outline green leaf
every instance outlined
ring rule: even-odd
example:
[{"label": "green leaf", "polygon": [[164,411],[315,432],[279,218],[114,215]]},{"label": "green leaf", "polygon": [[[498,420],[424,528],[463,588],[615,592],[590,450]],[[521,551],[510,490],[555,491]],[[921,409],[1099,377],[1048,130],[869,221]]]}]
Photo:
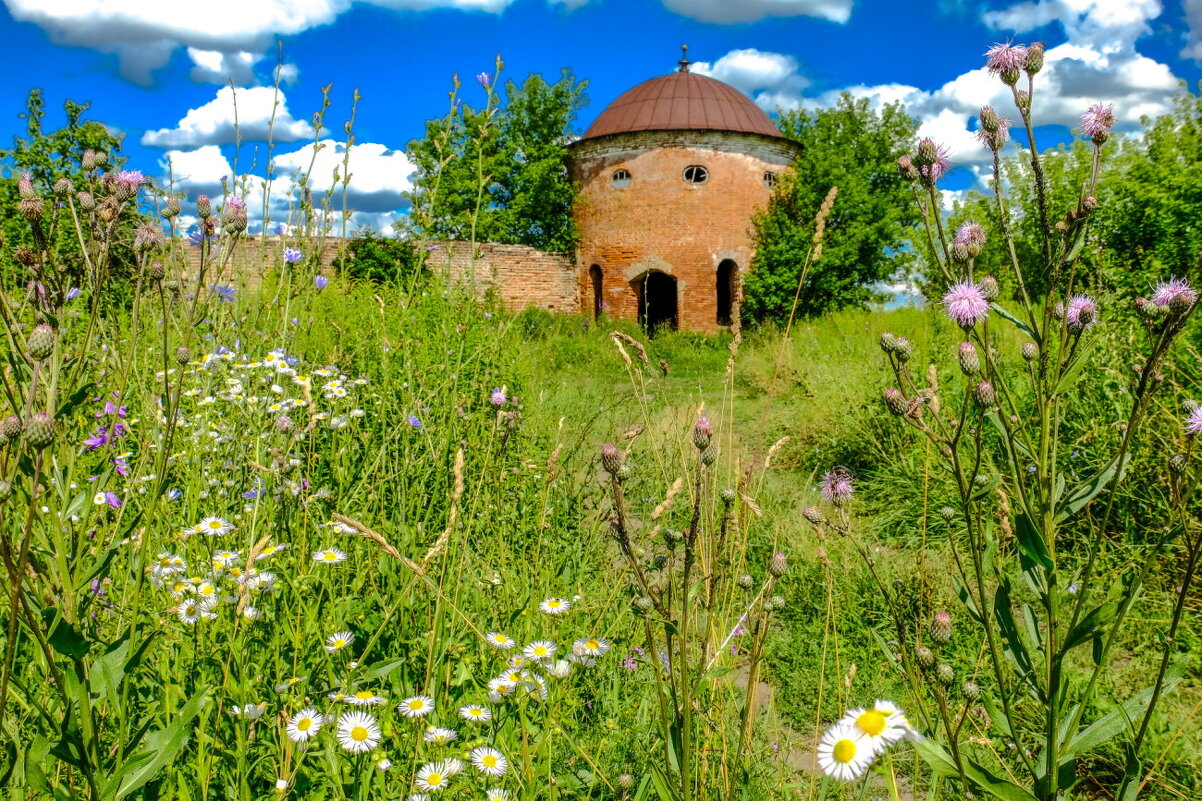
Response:
[{"label": "green leaf", "polygon": [[92,381],[80,387],[61,403],[55,415],[55,419],[61,419],[69,415],[77,408],[87,401],[96,388],[96,384]]},{"label": "green leaf", "polygon": [[999,585],[994,595],[994,611],[1003,640],[1003,650],[1016,667],[1021,677],[1037,698],[1044,699],[1044,692],[1038,681],[1033,662],[1027,647],[1020,635],[1018,627],[1013,616],[1012,603],[1007,582]]},{"label": "green leaf", "polygon": [[1115,794],[1115,801],[1137,801],[1138,794],[1141,786],[1143,774],[1143,766],[1132,743],[1125,743],[1124,748],[1127,756],[1122,783],[1119,789]]},{"label": "green leaf", "polygon": [[102,791],[105,798],[118,801],[132,794],[158,775],[161,770],[176,757],[189,740],[193,721],[207,700],[207,688],[202,688],[195,693],[182,709],[175,713],[170,724],[147,735],[144,742],[110,778]]},{"label": "green leaf", "polygon": [[1079,620],[1077,624],[1066,636],[1061,653],[1064,654],[1076,647],[1092,640],[1101,628],[1110,623],[1118,612],[1119,603],[1109,602],[1097,606]]},{"label": "green leaf", "polygon": [[1076,514],[1105,489],[1112,479],[1120,480],[1130,459],[1130,454],[1125,454],[1121,460],[1112,460],[1108,465],[1080,483],[1070,490],[1057,510],[1055,519],[1057,523],[1062,522]]},{"label": "green leaf", "polygon": [[1076,381],[1085,366],[1089,361],[1087,357],[1095,349],[1096,339],[1083,346],[1079,347],[1063,370],[1060,377],[1052,391],[1051,396],[1063,395]]},{"label": "green leaf", "polygon": [[108,697],[115,701],[116,692],[124,678],[138,666],[157,633],[153,631],[145,637],[132,653],[131,629],[127,628],[119,638],[107,648],[104,654],[94,660],[91,664],[88,675],[91,693],[98,697]]},{"label": "green leaf", "polygon": [[1054,570],[1054,564],[1050,557],[1045,542],[1028,515],[1024,512],[1019,512],[1014,519],[1014,530],[1020,549],[1031,561],[1047,570]]},{"label": "green leaf", "polygon": [[[1002,801],[1039,801],[1029,791],[1018,785],[998,777],[979,764],[961,754],[961,759],[965,776],[979,789]],[[915,742],[915,749],[924,759],[935,774],[950,778],[959,778],[960,774],[950,752],[941,745],[928,739]]]},{"label": "green leaf", "polygon": [[[1069,758],[1079,754],[1087,753],[1124,730],[1131,727],[1133,721],[1145,712],[1151,700],[1153,688],[1149,687],[1133,696],[1120,706],[1076,734],[1064,750],[1064,758]],[[1168,693],[1182,681],[1186,664],[1184,660],[1176,663],[1166,672],[1162,693]]]},{"label": "green leaf", "polygon": [[1026,323],[997,303],[992,301],[991,306],[992,310],[1004,319],[1010,322],[1034,341],[1038,344],[1041,340],[1035,331]]},{"label": "green leaf", "polygon": [[669,782],[661,766],[656,761],[652,761],[650,765],[651,783],[660,801],[679,801],[679,795],[676,790]]},{"label": "green leaf", "polygon": [[959,598],[969,614],[976,622],[983,625],[984,621],[983,617],[973,597],[966,586],[958,579],[958,578],[953,577],[954,584]]},{"label": "green leaf", "polygon": [[47,639],[55,651],[76,661],[82,659],[90,651],[90,644],[78,630],[59,616],[59,611],[54,607],[45,607],[41,612],[43,619],[48,630]]},{"label": "green leaf", "polygon": [[365,681],[375,680],[389,675],[404,664],[404,660],[398,659],[375,663],[365,669],[358,677],[360,680]]}]

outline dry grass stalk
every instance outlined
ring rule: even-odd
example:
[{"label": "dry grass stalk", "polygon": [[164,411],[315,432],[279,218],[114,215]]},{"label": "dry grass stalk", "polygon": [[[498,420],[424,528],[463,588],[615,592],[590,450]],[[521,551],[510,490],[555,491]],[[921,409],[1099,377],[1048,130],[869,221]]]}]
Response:
[{"label": "dry grass stalk", "polygon": [[458,505],[464,493],[465,488],[464,477],[465,456],[464,451],[461,447],[457,451],[453,467],[453,489],[447,525],[438,539],[421,560],[421,564],[427,567],[433,559],[442,554],[448,546],[451,534],[457,522],[458,510]]},{"label": "dry grass stalk", "polygon": [[788,436],[784,436],[771,446],[763,462],[763,470],[768,470],[772,462],[773,458],[779,451],[791,438]]},{"label": "dry grass stalk", "polygon": [[621,350],[620,342],[624,342],[633,348],[637,353],[640,361],[644,364],[650,364],[649,358],[643,344],[636,339],[624,333],[617,331],[612,331],[610,335]]},{"label": "dry grass stalk", "polygon": [[678,477],[670,487],[661,503],[652,511],[651,516],[652,520],[658,519],[672,504],[675,498],[683,487],[683,477]]},{"label": "dry grass stalk", "polygon": [[[245,576],[249,577],[258,559],[271,540],[271,535],[266,535],[255,543],[248,555],[245,568]],[[236,616],[240,619],[250,599],[250,590],[248,582],[244,582],[239,585],[239,600],[236,609]]]},{"label": "dry grass stalk", "polygon": [[827,217],[830,213],[838,191],[838,186],[832,186],[819,209],[815,222],[815,232],[813,238],[813,248],[812,261],[816,262],[821,258],[823,241]]},{"label": "dry grass stalk", "polygon": [[558,460],[563,446],[562,443],[557,443],[547,462],[546,468],[545,483],[550,485],[558,476]]},{"label": "dry grass stalk", "polygon": [[419,575],[425,575],[425,570],[421,566],[401,554],[385,540],[383,536],[358,521],[338,513],[333,513],[334,519],[350,527],[359,535],[374,542],[388,555],[398,560],[408,568]]}]

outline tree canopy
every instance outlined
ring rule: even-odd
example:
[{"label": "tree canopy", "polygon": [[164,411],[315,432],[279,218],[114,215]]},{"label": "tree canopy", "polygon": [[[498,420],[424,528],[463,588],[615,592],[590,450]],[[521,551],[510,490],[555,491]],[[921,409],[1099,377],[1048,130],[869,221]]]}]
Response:
[{"label": "tree canopy", "polygon": [[815,216],[832,186],[838,186],[838,194],[827,220],[821,258],[810,267],[798,304],[798,314],[811,315],[866,303],[874,297],[873,285],[895,273],[908,260],[904,247],[915,219],[907,185],[900,179],[895,166],[896,157],[909,146],[917,128],[900,103],[872,109],[868,100],[843,93],[834,108],[782,111],[778,123],[782,135],[803,146],[802,154],[777,184],[768,206],[752,218],[756,255],[745,285],[743,317],[752,322],[787,319],[814,233]]},{"label": "tree canopy", "polygon": [[586,84],[565,68],[556,83],[549,83],[539,74],[530,74],[523,83],[506,82],[503,94],[490,88],[492,79],[484,80],[487,100],[479,109],[454,98],[450,114],[427,122],[425,136],[410,143],[406,152],[415,166],[414,188],[409,196],[414,208],[410,223],[415,233],[428,238],[464,239],[526,245],[548,251],[568,251],[577,241],[571,213],[575,192],[565,166],[566,147],[575,136],[576,115],[587,104]]}]

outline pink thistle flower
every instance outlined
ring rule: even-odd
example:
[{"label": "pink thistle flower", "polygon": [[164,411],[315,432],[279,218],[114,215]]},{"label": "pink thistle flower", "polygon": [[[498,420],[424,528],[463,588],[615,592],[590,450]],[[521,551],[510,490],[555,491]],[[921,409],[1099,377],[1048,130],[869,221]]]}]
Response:
[{"label": "pink thistle flower", "polygon": [[1024,46],[1007,43],[996,43],[986,51],[986,67],[990,73],[997,75],[1009,70],[1017,71],[1022,69],[1026,62],[1028,49]]},{"label": "pink thistle flower", "polygon": [[244,209],[246,205],[245,201],[240,198],[235,196],[236,197],[228,197],[225,202],[225,208],[233,210],[239,210]]},{"label": "pink thistle flower", "polygon": [[130,189],[136,190],[144,183],[145,179],[142,171],[132,170],[123,170],[118,173],[117,178],[118,182]]},{"label": "pink thistle flower", "polygon": [[826,501],[837,505],[841,505],[851,498],[854,492],[852,475],[846,468],[836,467],[827,473],[824,477],[820,487],[822,496]]},{"label": "pink thistle flower", "polygon": [[1202,406],[1197,406],[1192,409],[1187,417],[1186,424],[1186,433],[1190,435],[1196,435],[1202,433]]},{"label": "pink thistle flower", "polygon": [[918,167],[919,176],[924,184],[929,186],[941,179],[946,173],[950,166],[947,156],[947,148],[937,144],[931,138],[924,138],[919,143],[912,163]]},{"label": "pink thistle flower", "polygon": [[963,281],[952,285],[944,297],[943,301],[948,317],[963,328],[969,329],[985,319],[989,313],[989,302],[979,286],[970,281]]},{"label": "pink thistle flower", "polygon": [[496,407],[501,407],[507,402],[507,394],[499,387],[494,387],[491,392],[490,397],[490,403]]},{"label": "pink thistle flower", "polygon": [[980,247],[986,242],[986,235],[982,226],[972,221],[963,224],[956,232],[954,239],[955,244],[970,246]]},{"label": "pink thistle flower", "polygon": [[1094,300],[1085,294],[1078,294],[1069,299],[1065,311],[1065,318],[1070,330],[1078,333],[1094,324],[1097,314],[1097,306]]},{"label": "pink thistle flower", "polygon": [[1153,304],[1159,307],[1173,308],[1175,306],[1187,310],[1193,306],[1197,299],[1197,291],[1191,288],[1185,279],[1173,278],[1168,281],[1157,286],[1154,291],[1151,299]]},{"label": "pink thistle flower", "polygon": [[18,190],[19,196],[23,199],[31,199],[37,197],[32,181],[34,181],[30,172],[24,172],[18,182]]},{"label": "pink thistle flower", "polygon": [[1105,142],[1117,120],[1114,111],[1113,105],[1093,104],[1081,116],[1080,122],[1083,132],[1096,144],[1100,145]]},{"label": "pink thistle flower", "polygon": [[979,127],[976,133],[977,138],[985,145],[994,150],[1001,150],[1009,139],[1009,128],[1013,122],[1007,117],[1001,116],[990,106],[983,106],[979,113]]}]

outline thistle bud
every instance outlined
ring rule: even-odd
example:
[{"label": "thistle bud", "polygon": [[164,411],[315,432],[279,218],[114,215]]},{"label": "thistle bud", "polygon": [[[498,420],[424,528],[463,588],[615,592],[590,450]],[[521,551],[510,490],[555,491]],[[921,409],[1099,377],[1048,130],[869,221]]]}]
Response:
[{"label": "thistle bud", "polygon": [[939,157],[938,148],[934,141],[929,138],[923,138],[919,143],[914,156],[912,160],[914,165],[919,168],[929,166],[935,164]]},{"label": "thistle bud", "polygon": [[936,675],[938,681],[945,686],[950,686],[953,682],[955,678],[955,672],[951,665],[946,663],[941,663],[937,666]]},{"label": "thistle bud", "polygon": [[635,781],[633,776],[629,773],[624,772],[618,776],[617,782],[620,788],[626,790],[633,789]]},{"label": "thistle bud", "polygon": [[222,207],[221,219],[223,229],[232,233],[236,233],[246,230],[248,223],[246,205],[244,201],[236,197],[228,197]]},{"label": "thistle bud", "polygon": [[1001,122],[1000,116],[992,106],[985,106],[980,109],[978,117],[981,129],[991,134],[996,134],[1000,128]]},{"label": "thistle bud", "polygon": [[143,252],[149,250],[162,243],[163,239],[162,231],[156,223],[149,222],[138,226],[135,232],[134,243],[134,247],[135,251]]},{"label": "thistle bud", "polygon": [[770,611],[782,609],[786,606],[786,599],[780,595],[773,595],[765,604],[765,608]]},{"label": "thistle bud", "polygon": [[178,365],[183,366],[188,364],[191,359],[190,350],[185,346],[181,345],[176,350],[175,355],[175,359]]},{"label": "thistle bud", "polygon": [[1099,202],[1095,195],[1087,194],[1082,199],[1082,208],[1085,212],[1090,213],[1096,210],[1099,206]]},{"label": "thistle bud", "polygon": [[1019,90],[1016,94],[1016,104],[1022,114],[1025,116],[1030,113],[1030,103],[1031,105],[1030,94],[1025,90]]},{"label": "thistle bud", "polygon": [[18,416],[14,415],[10,415],[0,425],[0,433],[10,441],[14,441],[20,436],[23,427],[22,422]]},{"label": "thistle bud", "polygon": [[986,275],[979,280],[977,285],[985,299],[991,302],[995,301],[998,297],[1000,293],[1000,288],[996,278],[991,275]]},{"label": "thistle bud", "polygon": [[38,197],[32,182],[32,177],[30,173],[23,173],[17,182],[18,194],[20,199],[30,199]]},{"label": "thistle bud", "polygon": [[902,417],[909,409],[909,403],[901,391],[896,388],[890,388],[885,391],[884,396],[885,402],[891,413]]},{"label": "thistle bud", "polygon": [[674,548],[684,541],[684,534],[678,530],[672,529],[664,529],[662,535],[666,545],[670,548]]},{"label": "thistle bud", "polygon": [[30,358],[36,361],[48,359],[53,352],[56,338],[54,329],[50,325],[42,323],[34,327],[27,339],[27,352]]},{"label": "thistle bud", "polygon": [[96,208],[97,215],[103,222],[110,222],[117,218],[120,211],[120,206],[117,200],[112,197],[108,197],[99,203]]},{"label": "thistle bud", "polygon": [[979,699],[981,694],[980,687],[974,682],[970,680],[964,682],[961,686],[961,691],[966,700],[975,701]]},{"label": "thistle bud", "polygon": [[959,365],[963,374],[968,377],[972,377],[978,374],[980,370],[980,358],[976,348],[972,342],[966,341],[959,346],[958,358],[959,360]]},{"label": "thistle bud", "polygon": [[1179,476],[1184,474],[1188,466],[1188,457],[1184,454],[1178,453],[1169,458],[1169,467],[1172,472]]},{"label": "thistle bud", "polygon": [[611,443],[607,443],[602,446],[601,453],[601,460],[603,469],[612,475],[617,473],[623,461],[621,453],[615,445]]},{"label": "thistle bud", "polygon": [[820,510],[815,507],[805,507],[802,511],[803,517],[812,524],[819,525],[825,522],[825,520]]},{"label": "thistle bud", "polygon": [[168,198],[160,215],[166,220],[170,220],[179,215],[181,211],[181,205],[178,197],[173,196]]},{"label": "thistle bud", "polygon": [[90,211],[94,209],[96,205],[94,197],[91,193],[85,191],[77,194],[76,200],[82,211]]},{"label": "thistle bud", "polygon": [[18,203],[18,208],[20,212],[28,221],[33,222],[40,220],[44,212],[44,203],[40,197],[29,197],[21,198]]},{"label": "thistle bud", "polygon": [[952,620],[950,614],[945,610],[940,610],[934,616],[931,623],[930,630],[931,639],[936,643],[941,644],[947,643],[950,640],[952,632]]},{"label": "thistle bud", "polygon": [[889,354],[895,352],[897,341],[897,337],[893,334],[889,332],[884,332],[880,338],[880,346],[883,352]]},{"label": "thistle bud", "polygon": [[934,668],[936,661],[935,656],[931,649],[925,646],[919,646],[915,651],[915,656],[918,663],[922,668],[927,669]]},{"label": "thistle bud", "polygon": [[735,489],[728,487],[722,490],[720,494],[721,499],[724,505],[728,506],[732,506],[737,496]]},{"label": "thistle bud", "polygon": [[1028,362],[1034,361],[1039,356],[1039,349],[1035,342],[1028,341],[1023,343],[1021,350],[1021,354],[1023,359]]},{"label": "thistle bud", "polygon": [[631,463],[627,461],[623,461],[619,466],[615,474],[616,478],[621,481],[627,481],[633,474],[633,467]]},{"label": "thistle bud", "polygon": [[196,208],[197,216],[203,219],[212,216],[212,208],[210,198],[206,195],[202,194],[197,197],[196,204]]},{"label": "thistle bud", "polygon": [[64,196],[74,193],[74,188],[72,182],[66,178],[59,178],[53,185],[53,190],[56,195]]},{"label": "thistle bud", "polygon": [[703,415],[696,422],[692,434],[692,440],[695,447],[700,451],[704,451],[709,447],[712,437],[712,426],[707,417]]},{"label": "thistle bud", "polygon": [[97,166],[96,159],[96,153],[89,149],[84,152],[81,161],[81,166],[86,171],[91,171]]},{"label": "thistle bud", "polygon": [[644,596],[640,596],[635,599],[633,603],[634,609],[638,612],[644,613],[648,611],[653,607],[653,603],[650,597]]},{"label": "thistle bud", "polygon": [[918,169],[914,164],[912,158],[908,155],[903,155],[897,161],[897,165],[899,173],[903,179],[908,182],[916,181],[921,176]]},{"label": "thistle bud", "polygon": [[1169,312],[1176,315],[1182,315],[1188,312],[1194,305],[1195,299],[1184,293],[1180,293],[1173,297],[1168,306]]},{"label": "thistle bud", "polygon": [[718,449],[712,445],[701,452],[701,461],[704,466],[708,467],[713,465],[716,461],[718,457]]},{"label": "thistle bud", "polygon": [[974,388],[974,399],[981,408],[987,409],[995,405],[996,401],[996,393],[995,389],[991,383],[983,380]]},{"label": "thistle bud", "polygon": [[778,552],[773,555],[768,564],[768,572],[772,575],[778,578],[784,575],[787,571],[787,557],[783,552]]},{"label": "thistle bud", "polygon": [[754,578],[749,574],[744,573],[739,576],[737,580],[737,583],[739,587],[746,590],[751,589],[754,585]]},{"label": "thistle bud", "polygon": [[38,262],[37,255],[33,250],[24,246],[20,246],[14,252],[14,259],[20,264],[27,267],[34,267]]},{"label": "thistle bud", "polygon": [[1008,67],[999,71],[999,75],[1003,83],[1009,86],[1013,86],[1016,85],[1020,77],[1020,71],[1016,68]]},{"label": "thistle bud", "polygon": [[1044,63],[1045,45],[1041,42],[1036,42],[1028,46],[1024,66],[1024,70],[1029,76],[1033,76],[1042,70]]},{"label": "thistle bud", "polygon": [[897,337],[894,352],[900,363],[906,363],[911,359],[913,351],[913,346],[907,338],[903,337]]},{"label": "thistle bud", "polygon": [[165,269],[162,262],[156,261],[150,265],[149,272],[149,276],[152,281],[157,282],[161,281],[165,276]]},{"label": "thistle bud", "polygon": [[55,427],[54,420],[50,415],[43,413],[36,413],[30,419],[25,427],[25,437],[28,445],[37,450],[41,450],[53,444],[55,437]]},{"label": "thistle bud", "polygon": [[957,511],[951,506],[942,506],[938,512],[941,518],[950,523],[957,515]]}]

